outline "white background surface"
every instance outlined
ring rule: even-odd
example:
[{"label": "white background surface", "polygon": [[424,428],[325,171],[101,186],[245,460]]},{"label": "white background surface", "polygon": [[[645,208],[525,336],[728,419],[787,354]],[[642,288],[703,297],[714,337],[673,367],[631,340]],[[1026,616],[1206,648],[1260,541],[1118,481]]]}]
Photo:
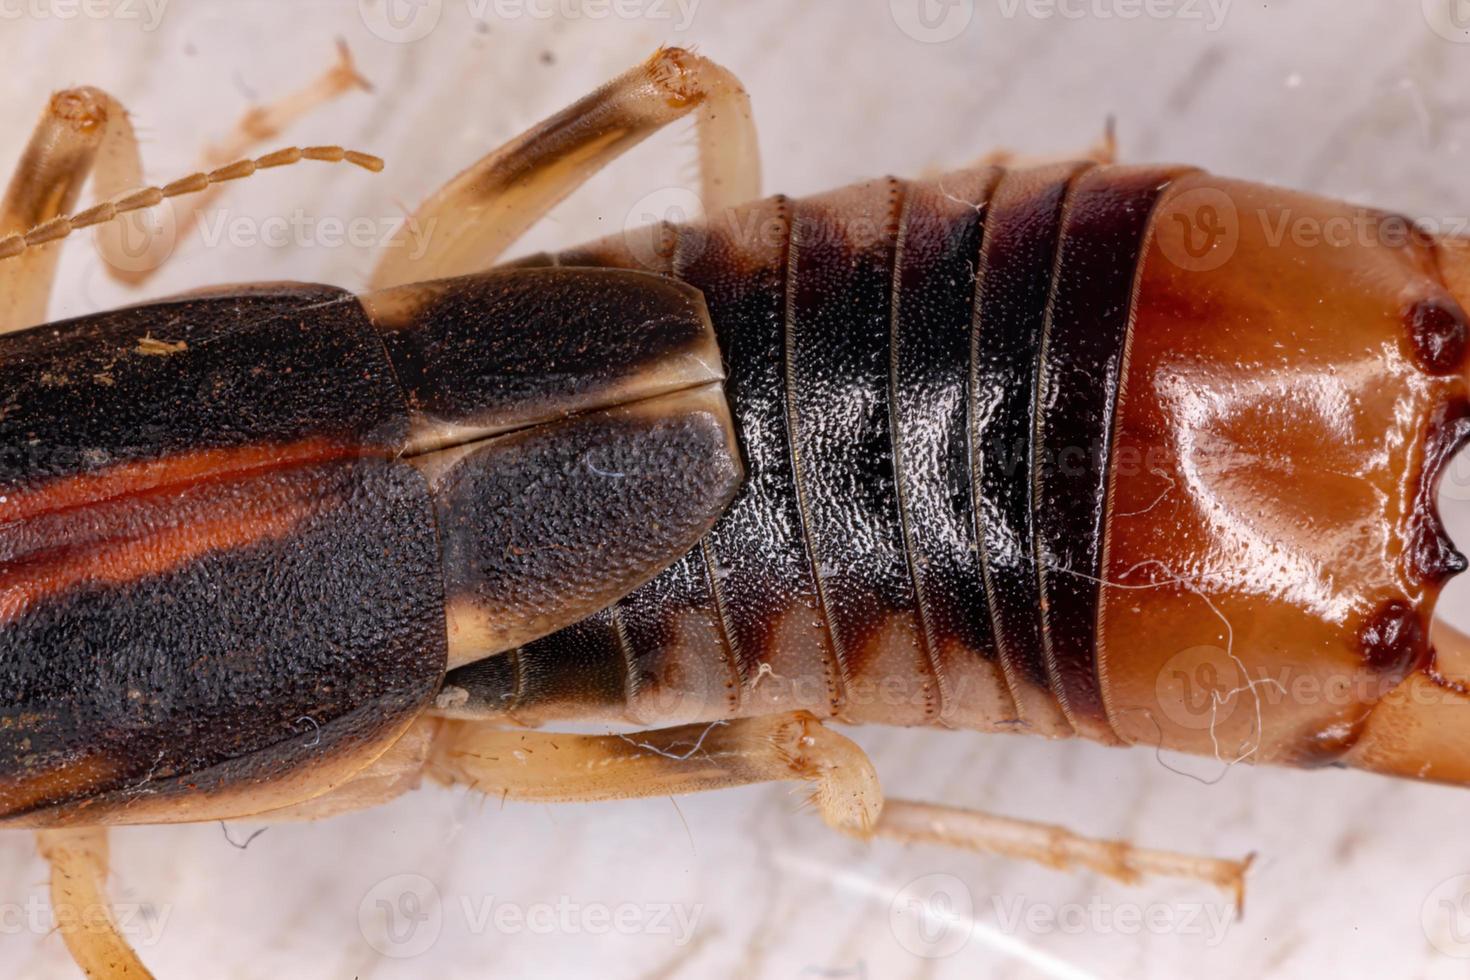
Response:
[{"label": "white background surface", "polygon": [[[137,915],[143,956],[162,978],[446,978],[543,976],[811,978],[1316,975],[1465,976],[1470,913],[1458,875],[1470,874],[1470,792],[1350,773],[1233,769],[1211,786],[1167,770],[1152,754],[957,733],[857,730],[891,793],[1066,823],[1090,833],[1225,857],[1259,852],[1245,921],[1215,925],[1227,909],[1212,891],[1166,883],[1135,887],[934,849],[860,844],[830,835],[784,786],[680,799],[552,808],[488,803],[462,793],[428,789],[383,808],[316,825],[275,827],[238,851],[215,825],[115,832],[113,895]],[[888,171],[907,175],[964,164],[997,146],[1052,153],[1088,145],[1114,113],[1125,159],[1176,160],[1453,222],[1470,214],[1470,47],[1435,33],[1416,0],[1187,0],[983,0],[934,5],[937,29],[904,33],[917,0],[810,3],[692,1],[631,2],[614,9],[564,0],[422,0],[419,13],[438,20],[422,40],[401,43],[373,34],[355,3],[165,1],[157,19],[140,0],[95,17],[65,0],[4,0],[0,19],[0,136],[13,159],[50,90],[83,83],[107,87],[135,112],[152,178],[165,181],[192,169],[200,141],[222,135],[250,101],[298,86],[328,62],[334,37],[346,37],[377,92],[350,96],[284,136],[282,142],[338,142],[385,156],[383,175],[310,165],[268,175],[229,191],[226,216],[247,232],[267,216],[300,214],[301,240],[281,246],[190,242],[147,296],[214,282],[294,278],[362,286],[372,250],[328,243],[324,222],[364,217],[384,229],[424,194],[479,154],[666,43],[696,44],[746,81],[760,122],[768,189],[801,194]],[[556,213],[530,244],[564,245],[621,228],[644,194],[693,181],[687,128],[644,146]],[[44,895],[45,872],[24,832],[0,842],[0,975],[71,976],[60,941],[26,912]],[[906,884],[933,874],[972,919],[924,944],[890,922],[895,897]],[[53,311],[59,318],[138,299],[105,279],[91,246],[69,245]],[[372,927],[379,898],[416,925],[394,942]],[[598,934],[599,910],[641,919],[641,930]],[[1447,505],[1462,544],[1470,537],[1470,493]],[[404,887],[435,892],[414,923]],[[548,903],[556,920],[518,929],[509,914],[539,915]],[[694,918],[691,938],[683,939],[665,913]]]}]

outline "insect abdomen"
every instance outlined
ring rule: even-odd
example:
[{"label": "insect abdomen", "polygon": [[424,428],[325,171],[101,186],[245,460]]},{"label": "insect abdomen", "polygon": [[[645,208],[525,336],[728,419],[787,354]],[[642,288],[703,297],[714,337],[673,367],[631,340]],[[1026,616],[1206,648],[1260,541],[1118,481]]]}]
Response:
[{"label": "insect abdomen", "polygon": [[[763,201],[702,226],[664,226],[652,242],[625,236],[557,257],[561,265],[651,265],[704,291],[726,361],[727,388],[747,465],[746,487],[702,544],[659,578],[593,618],[448,682],[499,692],[499,702],[524,716],[614,714],[649,722],[803,708],[856,721],[935,722],[994,729],[1022,724],[1060,734],[1069,731],[1036,640],[1041,635],[1039,584],[1029,521],[1035,482],[1029,445],[1045,317],[1067,191],[1081,167],[1010,173],[991,168],[923,184],[883,179],[809,201]],[[595,659],[624,667],[626,702],[590,705],[560,693],[558,665]],[[986,470],[982,445],[1023,435],[1020,458]],[[1140,172],[1120,171],[1102,186],[1132,187]],[[977,505],[995,519],[978,522]]]},{"label": "insect abdomen", "polygon": [[[1324,661],[1322,635],[1332,635],[1333,656],[1355,657],[1383,602],[1400,601],[1427,625],[1434,591],[1397,563],[1367,574],[1349,554],[1314,551],[1319,539],[1275,513],[1298,503],[1289,486],[1226,514],[1215,481],[1248,480],[1212,456],[1224,446],[1241,465],[1316,474],[1325,508],[1346,492],[1345,526],[1393,529],[1413,513],[1433,524],[1420,490],[1438,475],[1422,451],[1464,364],[1434,380],[1412,363],[1414,304],[1438,301],[1458,317],[1422,240],[1297,253],[1271,242],[1272,223],[1304,212],[1321,221],[1362,210],[1177,169],[1062,165],[1017,171],[979,170],[924,183],[879,180],[808,201],[762,201],[695,226],[662,225],[648,237],[624,235],[538,262],[654,268],[704,291],[726,363],[727,389],[748,468],[747,484],[702,545],[644,588],[575,627],[449,677],[482,710],[504,710],[524,720],[601,717],[651,723],[802,708],[856,722],[937,723],[1124,741],[1157,740],[1168,654],[1214,644],[1232,665],[1248,618],[1221,623],[1212,595],[1254,596],[1253,614],[1290,625],[1302,642],[1252,634],[1257,662]],[[1283,389],[1322,390],[1324,376],[1355,377],[1336,418],[1289,398],[1253,396],[1250,359],[1293,349],[1270,380]],[[1332,597],[1310,609],[1273,571],[1295,551]],[[1236,404],[1250,431],[1215,430],[1179,406],[1181,385],[1209,405]],[[594,704],[576,695],[569,675],[595,662],[624,677],[623,689]],[[1354,474],[1387,461],[1399,472],[1399,489],[1371,499],[1357,494]],[[1261,464],[1242,457],[1278,436],[1274,425],[1322,432]],[[1226,242],[1195,221],[1199,197],[1232,224]],[[1287,274],[1316,306],[1288,307],[1276,282]],[[1192,324],[1235,334],[1234,347],[1191,337]],[[1176,526],[1156,536],[1137,525],[1167,512]],[[1367,393],[1401,407],[1353,413]],[[1189,361],[1170,361],[1171,345],[1193,352]],[[1337,338],[1356,331],[1356,354]],[[1200,478],[1198,450],[1214,468]]]}]

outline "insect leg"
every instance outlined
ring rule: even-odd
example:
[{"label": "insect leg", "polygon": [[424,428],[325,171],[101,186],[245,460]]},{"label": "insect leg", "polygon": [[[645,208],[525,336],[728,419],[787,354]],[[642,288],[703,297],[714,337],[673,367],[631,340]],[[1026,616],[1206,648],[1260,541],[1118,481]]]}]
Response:
[{"label": "insect leg", "polygon": [[657,130],[692,112],[696,112],[702,203],[710,213],[757,197],[760,181],[757,141],[747,94],[733,75],[715,63],[679,48],[663,48],[647,60],[478,161],[428,198],[387,245],[371,280],[374,288],[460,275],[486,269],[514,241],[561,200],[607,164]]},{"label": "insect leg", "polygon": [[143,965],[120,931],[107,900],[105,885],[108,869],[107,830],[102,827],[46,830],[37,833],[38,848],[51,867],[50,895],[54,915],[68,951],[87,977],[96,980],[148,980],[153,976]]},{"label": "insect leg", "polygon": [[999,166],[1015,169],[1070,162],[1091,162],[1105,167],[1118,163],[1118,153],[1114,118],[1110,115],[1105,122],[1103,132],[1096,141],[1078,152],[1054,154],[1035,154],[1023,153],[1006,148],[995,149],[985,154],[977,160],[975,166]]},{"label": "insect leg", "polygon": [[[223,189],[220,183],[213,183],[196,193],[190,205],[175,216],[155,209],[144,210],[98,227],[97,242],[108,272],[118,281],[137,286],[153,275],[171,255],[176,243],[187,236]],[[224,141],[204,147],[198,168],[203,171],[217,170],[237,161],[315,109],[354,89],[370,90],[371,86],[356,70],[347,47],[339,41],[336,62],[306,86],[272,102],[247,109]],[[95,200],[108,201],[144,186],[140,146],[124,112],[122,118],[108,128],[109,144],[97,156],[93,181]]]},{"label": "insect leg", "polygon": [[805,780],[816,784],[812,799],[826,822],[835,828],[866,836],[882,808],[881,789],[870,761],[852,741],[826,728],[806,711],[786,714],[688,725],[624,735],[589,736],[502,729],[481,722],[447,721],[434,746],[427,772],[442,783],[467,785],[489,795],[538,802],[581,802],[681,794],[770,781]]},{"label": "insect leg", "polygon": [[1002,817],[979,811],[891,798],[887,800],[872,835],[912,843],[928,843],[1039,863],[1061,870],[1088,869],[1126,883],[1134,883],[1146,877],[1179,877],[1206,883],[1233,894],[1237,910],[1243,906],[1244,879],[1252,858],[1238,861],[1141,848],[1127,842],[1084,837],[1061,826]]},{"label": "insect leg", "polygon": [[[85,87],[54,93],[36,127],[0,204],[0,235],[26,231],[71,210],[102,146],[114,129],[131,129],[124,110],[115,100],[97,88]],[[0,265],[0,334],[19,329],[44,321],[58,256],[56,248],[36,248]]]},{"label": "insect leg", "polygon": [[[72,210],[90,173],[96,200],[107,202],[141,188],[143,179],[140,147],[126,109],[114,97],[95,87],[80,87],[52,95],[0,203],[0,236],[27,234],[27,248],[0,261],[0,334],[44,322],[59,252],[43,245],[65,236],[73,226],[57,220]],[[219,187],[213,184],[202,189],[204,196],[178,225],[160,233],[160,217],[145,209],[98,226],[98,246],[111,275],[132,285],[142,282],[165,262],[180,234],[188,231]],[[229,163],[254,144],[273,135],[311,109],[353,87],[367,84],[357,75],[344,46],[336,65],[309,86],[275,103],[248,111],[225,143],[209,148],[203,156],[208,169]]]},{"label": "insect leg", "polygon": [[1185,877],[1229,890],[1240,905],[1248,861],[1231,861],[1138,848],[1124,842],[1089,839],[1057,826],[1002,818],[974,811],[883,797],[874,766],[858,746],[804,711],[696,724],[636,733],[592,736],[505,729],[475,721],[447,720],[432,749],[426,773],[442,783],[468,786],[492,796],[535,802],[579,802],[682,794],[764,782],[806,780],[816,784],[812,800],[827,825],[862,838],[881,836],[909,843],[932,843],[1033,861],[1061,869],[1088,868],[1129,884],[1147,876]]}]

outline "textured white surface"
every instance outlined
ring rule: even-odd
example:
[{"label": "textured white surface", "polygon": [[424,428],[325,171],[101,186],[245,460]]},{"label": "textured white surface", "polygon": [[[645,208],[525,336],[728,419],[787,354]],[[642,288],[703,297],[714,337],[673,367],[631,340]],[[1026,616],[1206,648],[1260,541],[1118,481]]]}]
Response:
[{"label": "textured white surface", "polygon": [[[488,803],[463,794],[428,789],[383,808],[316,825],[274,827],[238,851],[215,825],[116,832],[114,897],[152,912],[154,928],[138,923],[144,958],[162,978],[641,976],[867,977],[1464,975],[1467,962],[1447,956],[1470,931],[1459,875],[1470,873],[1470,793],[1349,773],[1232,769],[1211,785],[1171,772],[1150,753],[940,732],[860,730],[853,735],[872,753],[889,792],[1067,823],[1086,832],[1201,853],[1260,854],[1245,921],[1219,925],[1226,909],[1211,891],[1166,883],[1135,887],[934,849],[858,844],[827,833],[786,788],[755,788],[681,799],[553,808]],[[183,3],[114,3],[110,17],[85,16],[86,7],[29,0],[0,4],[0,52],[9,91],[0,108],[7,155],[17,152],[49,90],[82,83],[104,86],[130,106],[145,137],[150,177],[166,180],[191,169],[199,141],[221,135],[250,99],[297,86],[329,60],[333,37],[347,38],[377,93],[349,97],[285,136],[295,142],[342,142],[386,157],[381,177],[326,166],[275,173],[230,190],[224,238],[212,248],[189,242],[149,296],[212,282],[297,277],[360,287],[372,262],[370,248],[331,245],[326,222],[362,218],[381,228],[463,164],[665,43],[694,44],[741,75],[755,100],[769,188],[800,194],[887,171],[908,175],[962,164],[997,146],[1052,153],[1090,144],[1111,112],[1127,159],[1176,160],[1453,222],[1470,213],[1470,50],[1435,32],[1417,2],[1032,0],[932,3],[933,29],[915,29],[916,0],[815,3],[685,1],[425,0],[399,9],[438,20],[422,40],[395,43],[369,31],[379,0],[350,3]],[[692,179],[684,128],[653,141],[559,210],[526,246],[570,243],[622,227],[640,197]],[[26,913],[44,894],[44,871],[23,832],[0,839],[0,975],[71,976],[62,946]],[[975,921],[937,930],[926,944],[890,921],[896,894],[908,883],[934,874]],[[69,245],[53,310],[59,318],[138,299],[105,279],[90,245]],[[229,241],[269,215],[300,215],[301,233],[283,247]],[[1461,542],[1470,538],[1470,492],[1449,505]],[[372,926],[385,899],[403,930],[388,937]],[[417,915],[404,890],[425,887],[438,894]],[[687,943],[678,916],[694,918]]]}]

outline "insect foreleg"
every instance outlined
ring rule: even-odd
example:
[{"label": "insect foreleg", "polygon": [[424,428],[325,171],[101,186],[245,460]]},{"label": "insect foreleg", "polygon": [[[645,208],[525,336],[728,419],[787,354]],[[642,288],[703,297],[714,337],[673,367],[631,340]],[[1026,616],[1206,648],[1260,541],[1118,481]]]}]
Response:
[{"label": "insect foreleg", "polygon": [[388,244],[372,278],[374,289],[470,273],[488,268],[501,253],[556,204],[618,156],[664,126],[688,114],[696,112],[702,205],[711,212],[760,196],[760,175],[756,136],[747,94],[733,75],[716,64],[682,49],[667,48],[470,166],[425,201]]},{"label": "insect foreleg", "polygon": [[99,980],[148,980],[153,976],[143,965],[121,932],[107,899],[105,885],[108,872],[108,845],[106,827],[45,830],[37,832],[38,848],[51,867],[50,895],[57,926],[69,952],[88,978]]}]

